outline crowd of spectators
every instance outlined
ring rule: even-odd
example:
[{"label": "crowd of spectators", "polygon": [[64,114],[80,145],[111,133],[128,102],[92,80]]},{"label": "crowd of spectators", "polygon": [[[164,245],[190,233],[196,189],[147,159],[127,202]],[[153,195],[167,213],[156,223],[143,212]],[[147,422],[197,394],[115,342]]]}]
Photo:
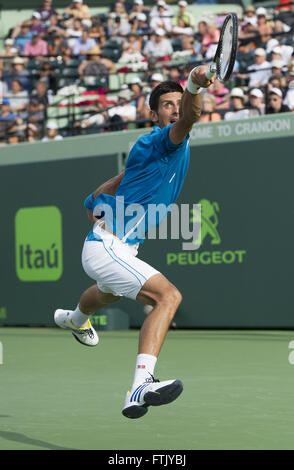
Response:
[{"label": "crowd of spectators", "polygon": [[[5,39],[0,61],[0,144],[30,141],[60,139],[64,136],[150,126],[148,100],[152,89],[160,82],[167,79],[177,81],[184,87],[191,69],[197,64],[210,62],[213,58],[225,14],[221,14],[196,22],[187,1],[179,0],[174,10],[163,0],[153,0],[153,5],[147,7],[142,0],[116,0],[106,14],[91,15],[90,9],[83,0],[75,0],[60,13],[55,10],[53,0],[44,0],[42,5],[27,20],[18,22]],[[293,50],[294,28],[294,0],[280,0],[281,4],[275,8],[268,8],[248,6],[239,17],[239,44],[237,58],[231,80],[224,84],[216,80],[209,90],[203,91],[203,111],[199,122],[239,119],[267,114],[294,111],[294,59]],[[57,113],[53,120],[48,113],[48,108],[62,107],[67,122],[63,126]],[[112,78],[122,77],[127,77],[114,86]]]}]

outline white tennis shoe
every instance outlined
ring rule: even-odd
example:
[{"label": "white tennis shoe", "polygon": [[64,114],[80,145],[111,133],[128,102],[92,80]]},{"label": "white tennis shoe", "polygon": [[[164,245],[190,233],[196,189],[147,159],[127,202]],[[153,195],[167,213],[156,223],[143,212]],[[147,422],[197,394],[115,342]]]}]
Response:
[{"label": "white tennis shoe", "polygon": [[179,380],[170,380],[161,382],[153,378],[148,379],[133,390],[127,392],[124,407],[121,413],[126,417],[133,419],[141,417],[147,413],[149,406],[158,406],[170,403],[176,399],[183,391],[183,383]]},{"label": "white tennis shoe", "polygon": [[69,329],[76,340],[82,344],[89,346],[95,346],[99,343],[99,338],[95,330],[92,326],[89,319],[86,327],[80,328],[76,327],[72,322],[72,315],[73,311],[57,309],[54,314],[54,320],[57,325],[58,326],[65,329]]}]

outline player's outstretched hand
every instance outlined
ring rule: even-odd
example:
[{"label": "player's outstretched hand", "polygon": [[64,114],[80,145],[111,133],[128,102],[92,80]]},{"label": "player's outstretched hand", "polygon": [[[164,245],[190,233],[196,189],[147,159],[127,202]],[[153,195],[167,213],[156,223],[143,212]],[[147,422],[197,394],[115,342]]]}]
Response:
[{"label": "player's outstretched hand", "polygon": [[200,86],[200,87],[207,88],[215,81],[216,77],[216,75],[207,80],[206,73],[209,68],[210,67],[207,65],[201,65],[196,68],[193,71],[191,78],[193,82],[194,83]]}]

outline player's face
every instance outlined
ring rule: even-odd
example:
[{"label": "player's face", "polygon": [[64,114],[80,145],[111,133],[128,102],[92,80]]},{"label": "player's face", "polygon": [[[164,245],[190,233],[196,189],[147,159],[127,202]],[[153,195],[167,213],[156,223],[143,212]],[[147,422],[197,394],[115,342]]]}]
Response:
[{"label": "player's face", "polygon": [[151,118],[153,122],[161,128],[169,125],[177,121],[179,118],[180,102],[181,104],[182,93],[178,92],[170,92],[172,93],[167,93],[160,96],[159,100],[158,109],[157,111],[151,111]]}]

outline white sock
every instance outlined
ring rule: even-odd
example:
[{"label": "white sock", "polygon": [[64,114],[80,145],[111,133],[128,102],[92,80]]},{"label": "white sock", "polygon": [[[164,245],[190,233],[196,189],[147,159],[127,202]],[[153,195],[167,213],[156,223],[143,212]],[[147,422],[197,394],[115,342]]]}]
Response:
[{"label": "white sock", "polygon": [[72,318],[72,322],[76,327],[81,328],[86,327],[87,323],[89,319],[89,315],[87,315],[81,312],[80,308],[79,310],[79,304],[76,309],[73,311]]},{"label": "white sock", "polygon": [[136,367],[133,382],[132,389],[136,388],[138,385],[144,382],[146,378],[151,378],[151,375],[153,375],[155,366],[156,365],[157,357],[147,354],[139,354],[137,357],[136,363]]}]

